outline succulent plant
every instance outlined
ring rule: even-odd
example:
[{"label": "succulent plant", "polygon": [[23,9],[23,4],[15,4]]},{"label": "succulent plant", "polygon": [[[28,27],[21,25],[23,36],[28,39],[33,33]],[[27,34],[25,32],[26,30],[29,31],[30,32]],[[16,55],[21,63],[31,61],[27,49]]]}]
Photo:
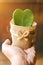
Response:
[{"label": "succulent plant", "polygon": [[20,9],[15,9],[13,13],[13,20],[15,24],[15,25],[24,26],[31,26],[34,21],[34,16],[33,12],[29,9],[22,10]]}]

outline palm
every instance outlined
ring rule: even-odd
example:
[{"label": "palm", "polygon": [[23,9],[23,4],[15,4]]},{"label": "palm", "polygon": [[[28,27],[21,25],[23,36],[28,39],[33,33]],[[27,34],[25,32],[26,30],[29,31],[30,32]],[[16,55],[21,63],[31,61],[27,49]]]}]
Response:
[{"label": "palm", "polygon": [[[2,51],[7,57],[7,58],[11,61],[12,65],[29,65],[27,64],[31,65],[29,64],[34,64],[35,56],[35,51],[34,47],[32,47],[26,50],[21,50],[23,49],[10,45],[9,45],[5,43],[10,43],[8,39],[7,41],[2,44]],[[15,60],[15,64],[14,62]],[[12,62],[12,60],[13,60],[13,61]],[[25,62],[25,63],[24,64],[24,62]]]}]

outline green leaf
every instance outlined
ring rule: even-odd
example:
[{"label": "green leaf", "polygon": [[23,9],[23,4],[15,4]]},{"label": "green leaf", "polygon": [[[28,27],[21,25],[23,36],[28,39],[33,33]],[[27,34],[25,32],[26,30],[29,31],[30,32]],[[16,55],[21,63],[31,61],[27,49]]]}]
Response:
[{"label": "green leaf", "polygon": [[33,12],[29,9],[25,9],[24,12],[23,24],[25,26],[31,26],[34,21],[34,17]]},{"label": "green leaf", "polygon": [[25,9],[24,11],[20,9],[16,9],[13,13],[13,19],[15,24],[21,26],[31,26],[34,21],[34,16],[31,10],[29,9]]}]

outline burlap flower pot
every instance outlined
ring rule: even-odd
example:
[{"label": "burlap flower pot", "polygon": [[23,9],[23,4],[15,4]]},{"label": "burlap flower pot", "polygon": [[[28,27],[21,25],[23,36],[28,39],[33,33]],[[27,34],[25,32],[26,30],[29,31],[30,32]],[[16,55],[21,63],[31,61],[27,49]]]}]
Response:
[{"label": "burlap flower pot", "polygon": [[23,26],[19,26],[14,24],[13,21],[14,20],[11,20],[10,25],[10,31],[12,39],[12,45],[18,46],[19,47],[23,49],[27,49],[27,48],[31,47],[31,46],[34,42],[36,34],[35,35],[36,27],[37,24],[34,22],[32,26],[25,26],[27,27]]}]

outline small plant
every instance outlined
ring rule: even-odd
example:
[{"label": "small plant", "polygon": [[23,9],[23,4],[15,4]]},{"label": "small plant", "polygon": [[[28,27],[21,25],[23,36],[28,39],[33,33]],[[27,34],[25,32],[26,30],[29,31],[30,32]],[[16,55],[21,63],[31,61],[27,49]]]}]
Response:
[{"label": "small plant", "polygon": [[32,25],[34,21],[34,17],[33,12],[29,9],[22,10],[20,9],[16,9],[13,13],[13,20],[15,25],[22,26],[32,26]]}]

